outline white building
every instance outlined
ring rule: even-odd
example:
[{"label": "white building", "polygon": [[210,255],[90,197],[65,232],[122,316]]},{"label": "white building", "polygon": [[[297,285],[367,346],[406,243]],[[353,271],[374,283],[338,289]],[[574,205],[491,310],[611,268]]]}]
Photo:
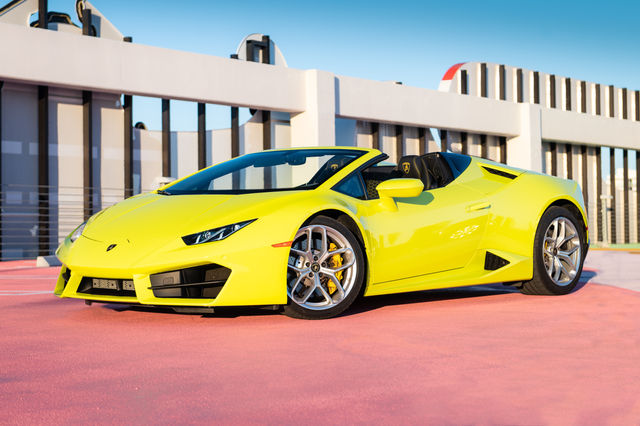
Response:
[{"label": "white building", "polygon": [[[459,63],[445,72],[438,91],[336,75],[329,72],[288,68],[281,52],[269,37],[257,34],[247,37],[236,51],[237,59],[222,58],[127,43],[122,34],[89,2],[77,1],[78,18],[83,24],[81,29],[63,14],[39,13],[35,26],[31,24],[32,15],[47,3],[41,0],[15,0],[0,8],[0,39],[12,41],[2,45],[0,108],[2,222],[0,246],[3,260],[51,253],[58,243],[83,218],[134,193],[154,189],[160,182],[190,173],[206,165],[265,148],[316,145],[351,145],[375,147],[389,154],[392,162],[401,155],[444,149],[476,155],[522,167],[577,180],[583,187],[589,210],[589,227],[592,239],[601,241],[606,234],[613,243],[638,242],[638,174],[640,159],[640,92],[491,63]],[[137,95],[163,98],[163,129],[155,131],[132,126],[131,97]],[[170,98],[198,102],[198,132],[170,132],[169,125]],[[624,151],[627,159],[623,165],[604,158],[616,174],[613,219],[602,217],[601,195],[610,193],[611,177],[602,175],[602,146]],[[230,128],[207,131],[204,127],[204,103],[230,106]],[[247,123],[239,123],[238,106],[257,110]]]}]

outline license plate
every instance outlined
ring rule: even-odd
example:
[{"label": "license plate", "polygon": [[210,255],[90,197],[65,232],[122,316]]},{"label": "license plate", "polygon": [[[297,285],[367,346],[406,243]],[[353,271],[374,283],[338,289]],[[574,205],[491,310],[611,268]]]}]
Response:
[{"label": "license plate", "polygon": [[93,279],[93,288],[104,289],[118,290],[118,280],[102,279]]}]

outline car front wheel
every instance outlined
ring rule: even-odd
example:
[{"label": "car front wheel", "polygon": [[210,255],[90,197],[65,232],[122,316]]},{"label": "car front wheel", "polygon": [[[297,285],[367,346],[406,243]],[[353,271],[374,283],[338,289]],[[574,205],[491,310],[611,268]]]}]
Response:
[{"label": "car front wheel", "polygon": [[324,319],[338,315],[348,308],[358,296],[363,285],[364,269],[364,256],[358,240],[349,229],[340,223],[328,217],[319,216],[297,231],[291,247],[287,268],[287,286],[288,302],[283,312],[290,317],[306,319]]}]

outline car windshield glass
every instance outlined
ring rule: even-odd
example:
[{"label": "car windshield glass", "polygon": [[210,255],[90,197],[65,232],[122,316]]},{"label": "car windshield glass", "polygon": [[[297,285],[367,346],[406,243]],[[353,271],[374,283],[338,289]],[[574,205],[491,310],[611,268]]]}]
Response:
[{"label": "car windshield glass", "polygon": [[365,151],[329,149],[299,149],[301,150],[270,151],[248,154],[205,169],[166,188],[162,193],[168,195],[190,194],[241,193],[287,190],[303,190],[316,188],[332,176],[364,153]]}]

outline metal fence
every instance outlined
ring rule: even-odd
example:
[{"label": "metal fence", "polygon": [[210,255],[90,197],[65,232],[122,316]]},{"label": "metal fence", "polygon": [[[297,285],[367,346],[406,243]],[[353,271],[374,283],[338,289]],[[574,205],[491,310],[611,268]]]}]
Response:
[{"label": "metal fence", "polygon": [[[7,184],[2,184],[0,188],[1,219],[0,226],[0,259],[5,260],[13,260],[34,258],[40,255],[49,255],[53,253],[61,241],[89,216],[124,199],[123,188],[96,188]],[[93,193],[93,203],[86,206],[84,194],[89,190]]]}]

